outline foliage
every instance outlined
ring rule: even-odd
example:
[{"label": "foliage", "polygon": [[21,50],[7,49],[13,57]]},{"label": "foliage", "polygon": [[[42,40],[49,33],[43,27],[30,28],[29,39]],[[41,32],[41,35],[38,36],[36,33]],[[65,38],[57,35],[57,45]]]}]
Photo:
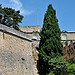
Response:
[{"label": "foliage", "polygon": [[64,74],[71,75],[75,75],[75,63],[74,63],[70,61],[65,61],[61,58],[63,57],[54,57],[56,58],[51,58],[53,59],[49,60],[49,65],[51,65],[50,71],[51,71],[56,75],[62,75],[62,72]]},{"label": "foliage", "polygon": [[52,72],[51,72],[47,75],[56,75]]},{"label": "foliage", "polygon": [[49,62],[48,64],[49,60],[50,60],[55,57],[57,56],[61,56],[63,52],[61,51],[63,51],[63,47],[61,41],[61,37],[60,39],[61,32],[59,27],[57,18],[56,17],[56,12],[53,8],[51,4],[48,6],[48,8],[44,17],[44,22],[42,30],[40,33],[40,38],[41,36],[39,47],[38,51],[39,49],[39,58],[37,67],[40,75],[45,75],[50,73],[50,69],[52,65],[49,65]]},{"label": "foliage", "polygon": [[9,27],[11,27],[17,30],[21,30],[19,28],[19,24],[17,23],[22,23],[23,16],[21,14],[20,16],[20,11],[18,10],[19,11],[15,11],[15,9],[10,8],[6,7],[2,8],[0,4],[0,15],[1,19],[0,17],[0,23],[1,23]]},{"label": "foliage", "polygon": [[56,75],[62,75],[62,71],[66,72],[67,68],[67,67],[71,64],[66,61],[64,61],[62,57],[54,57],[56,58],[51,58],[53,59],[49,60],[49,65],[51,65],[50,71],[54,71],[52,72]]},{"label": "foliage", "polygon": [[70,75],[75,75],[75,63],[70,64],[67,68],[67,74]]}]

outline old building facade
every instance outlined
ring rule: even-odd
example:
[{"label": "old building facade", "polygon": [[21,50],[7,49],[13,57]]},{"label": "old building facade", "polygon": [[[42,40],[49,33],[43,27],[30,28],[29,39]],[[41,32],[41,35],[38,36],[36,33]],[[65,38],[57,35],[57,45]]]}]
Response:
[{"label": "old building facade", "polygon": [[64,49],[63,54],[63,58],[66,60],[70,60],[70,59],[75,61],[75,31],[62,31],[61,36],[61,41],[63,44]]},{"label": "old building facade", "polygon": [[40,38],[39,33],[41,29],[39,24],[38,26],[26,26],[20,27],[20,31],[21,30],[27,34],[31,36],[32,39],[40,40]]}]

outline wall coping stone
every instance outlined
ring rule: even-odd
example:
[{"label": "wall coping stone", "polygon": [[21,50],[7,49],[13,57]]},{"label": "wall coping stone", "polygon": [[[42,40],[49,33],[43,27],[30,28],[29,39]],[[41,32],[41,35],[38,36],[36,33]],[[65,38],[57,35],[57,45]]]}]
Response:
[{"label": "wall coping stone", "polygon": [[75,33],[75,31],[61,31],[61,33]]},{"label": "wall coping stone", "polygon": [[22,32],[21,32],[9,27],[2,24],[0,24],[0,31],[3,31],[4,33],[8,33],[12,35],[14,35],[20,38],[22,38],[31,42],[32,42],[32,40],[31,36]]}]

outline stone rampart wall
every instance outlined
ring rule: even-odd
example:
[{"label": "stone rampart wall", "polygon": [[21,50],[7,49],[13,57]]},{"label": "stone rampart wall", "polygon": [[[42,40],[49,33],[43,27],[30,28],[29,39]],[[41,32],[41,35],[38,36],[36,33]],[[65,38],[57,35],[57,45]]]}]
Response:
[{"label": "stone rampart wall", "polygon": [[0,24],[0,31],[1,31],[12,34],[13,35],[17,36],[21,38],[28,39],[26,40],[31,40],[31,37],[27,34],[21,32],[11,28],[4,25]]},{"label": "stone rampart wall", "polygon": [[0,24],[0,75],[37,75],[37,70],[35,65],[34,60],[32,56],[32,41],[30,36],[21,32],[17,31],[6,26]]},{"label": "stone rampart wall", "polygon": [[18,37],[11,35],[7,33],[0,32],[0,45],[3,50],[6,49],[11,50],[15,52],[19,52],[26,55],[31,55],[32,57],[32,49],[31,45],[32,43],[31,42]]}]

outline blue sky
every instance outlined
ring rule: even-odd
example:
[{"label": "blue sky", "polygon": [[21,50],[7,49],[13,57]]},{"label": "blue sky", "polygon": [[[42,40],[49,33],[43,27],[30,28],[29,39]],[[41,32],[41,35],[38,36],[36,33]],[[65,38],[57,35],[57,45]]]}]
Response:
[{"label": "blue sky", "polygon": [[22,15],[24,16],[22,23],[22,24],[19,25],[22,26],[32,26],[41,25],[42,28],[43,23],[44,15],[46,11],[49,4],[52,4],[53,7],[56,11],[56,15],[59,22],[59,26],[61,30],[71,31],[75,31],[75,0],[0,0],[0,4],[2,4],[2,7],[10,7],[16,10],[20,10]]}]

